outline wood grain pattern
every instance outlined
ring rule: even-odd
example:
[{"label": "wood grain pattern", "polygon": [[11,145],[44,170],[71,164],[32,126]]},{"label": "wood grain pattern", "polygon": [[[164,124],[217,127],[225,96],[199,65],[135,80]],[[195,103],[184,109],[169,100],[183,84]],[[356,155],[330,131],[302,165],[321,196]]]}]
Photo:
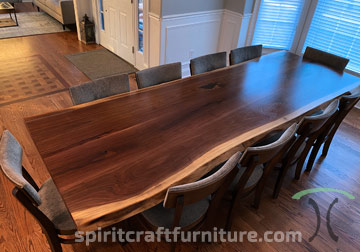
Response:
[{"label": "wood grain pattern", "polygon": [[[253,138],[295,120],[300,116],[355,87],[359,79],[348,74],[340,74],[320,65],[302,61],[302,57],[286,52],[277,52],[263,57],[259,60],[150,88],[121,95],[88,105],[81,105],[58,112],[26,119],[26,125],[43,159],[79,229],[90,230],[115,223],[153,206],[161,201],[167,188],[173,185],[196,180],[217,164],[227,158],[236,151],[243,150]],[[214,88],[210,89],[202,88],[212,83]]]}]

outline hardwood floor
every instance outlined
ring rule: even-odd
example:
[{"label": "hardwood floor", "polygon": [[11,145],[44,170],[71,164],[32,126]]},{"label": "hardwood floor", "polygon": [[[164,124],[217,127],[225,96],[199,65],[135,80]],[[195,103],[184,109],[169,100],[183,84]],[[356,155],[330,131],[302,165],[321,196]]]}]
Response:
[{"label": "hardwood floor", "polygon": [[[290,175],[294,175],[294,166],[285,182],[281,193],[277,201],[271,198],[273,185],[276,174],[273,175],[266,188],[260,209],[256,210],[251,207],[252,197],[245,201],[238,210],[239,215],[234,222],[233,230],[244,231],[256,230],[261,236],[266,230],[275,231],[301,231],[303,235],[303,241],[298,243],[252,243],[245,241],[241,243],[208,243],[198,244],[186,243],[177,245],[178,251],[318,251],[339,251],[354,252],[360,250],[360,182],[360,122],[360,110],[354,109],[345,120],[338,131],[330,148],[328,156],[324,159],[317,159],[314,169],[310,174],[303,174],[300,181],[293,181]],[[85,45],[78,41],[75,33],[67,32],[52,34],[0,40],[0,48],[8,48],[0,54],[0,64],[10,59],[40,55],[56,70],[69,85],[75,85],[89,80],[67,60],[63,55],[100,48],[96,45]],[[0,133],[5,129],[9,129],[24,147],[23,164],[34,178],[38,184],[42,184],[49,176],[47,171],[34,146],[24,125],[23,118],[57,110],[71,106],[71,101],[67,90],[53,94],[0,106]],[[15,199],[11,193],[13,186],[0,172],[0,251],[15,252],[23,252],[27,251],[42,252],[49,251],[49,246],[39,226],[33,218]],[[169,245],[164,242],[156,243],[130,243],[123,246],[118,243],[95,243],[88,247],[84,244],[68,245],[63,245],[64,252],[107,251],[168,251]],[[295,192],[316,187],[329,187],[343,190],[355,195],[355,200],[351,200],[339,194],[327,192],[318,193],[305,197],[298,201],[290,198]],[[307,241],[315,231],[316,225],[316,218],[315,211],[307,202],[309,197],[313,198],[319,205],[321,216],[321,224],[319,234],[312,242]],[[326,212],[332,202],[337,196],[339,201],[332,210],[331,223],[335,234],[340,237],[337,243],[330,238],[326,226]],[[141,228],[133,218],[130,222],[132,228]],[[228,205],[225,201],[221,212],[225,215]],[[132,76],[131,89],[136,89],[136,84]],[[219,223],[223,219],[219,215]]]}]

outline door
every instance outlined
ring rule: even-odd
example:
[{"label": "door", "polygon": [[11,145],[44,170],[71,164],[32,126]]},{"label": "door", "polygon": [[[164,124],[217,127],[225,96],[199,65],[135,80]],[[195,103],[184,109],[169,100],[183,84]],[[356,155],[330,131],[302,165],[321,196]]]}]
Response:
[{"label": "door", "polygon": [[100,33],[100,40],[101,44],[105,47],[130,63],[133,64],[135,63],[134,49],[134,30],[133,7],[132,0],[101,0],[100,3],[100,19],[102,19],[102,14],[104,22],[103,28]]}]

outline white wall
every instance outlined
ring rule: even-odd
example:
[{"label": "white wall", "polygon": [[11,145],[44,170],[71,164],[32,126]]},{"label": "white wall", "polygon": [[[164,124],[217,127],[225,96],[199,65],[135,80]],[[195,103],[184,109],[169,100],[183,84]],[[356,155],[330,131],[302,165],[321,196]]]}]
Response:
[{"label": "white wall", "polygon": [[92,0],[74,0],[74,5],[76,21],[78,36],[79,41],[81,39],[80,32],[80,23],[83,18],[83,17],[85,14],[86,13],[90,18],[90,20],[94,20],[93,19]]},{"label": "white wall", "polygon": [[[224,4],[225,0],[162,0],[162,16],[166,16],[180,14],[197,12],[206,11],[220,10],[224,8]],[[235,0],[238,1],[240,0]]]},{"label": "white wall", "polygon": [[[182,71],[184,77],[190,75],[190,71],[189,67],[190,59],[204,55],[222,51],[227,51],[228,53],[239,45],[239,35],[241,30],[246,35],[250,16],[231,11],[224,9],[219,10],[187,13],[176,15],[170,15],[162,17],[161,22],[161,39],[160,64],[166,64],[181,61],[183,67]],[[245,37],[241,43],[245,44]]]},{"label": "white wall", "polygon": [[162,18],[161,29],[161,53],[160,64],[165,64],[180,61],[183,65],[183,75],[186,76],[190,75],[189,66],[190,59],[196,57],[215,52],[217,51],[223,12],[221,9],[216,11],[200,12],[177,15],[165,16]]}]

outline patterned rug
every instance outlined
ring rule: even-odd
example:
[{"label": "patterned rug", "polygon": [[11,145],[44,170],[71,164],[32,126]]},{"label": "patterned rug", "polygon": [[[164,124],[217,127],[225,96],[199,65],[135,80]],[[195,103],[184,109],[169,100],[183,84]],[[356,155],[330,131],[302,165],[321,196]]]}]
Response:
[{"label": "patterned rug", "polygon": [[[49,94],[60,92],[68,89],[69,85],[41,55],[34,55],[34,56],[2,61],[0,69],[0,106],[9,104]],[[19,76],[16,74],[20,72],[23,73]]]},{"label": "patterned rug", "polygon": [[[22,13],[17,13],[17,17],[19,26],[0,28],[0,38],[8,38],[25,36],[42,34],[59,32],[70,31],[67,27],[64,31],[62,24],[44,12],[24,12]],[[0,21],[3,20],[2,22],[9,22],[9,14],[0,14]],[[14,17],[12,13],[13,19]]]}]

